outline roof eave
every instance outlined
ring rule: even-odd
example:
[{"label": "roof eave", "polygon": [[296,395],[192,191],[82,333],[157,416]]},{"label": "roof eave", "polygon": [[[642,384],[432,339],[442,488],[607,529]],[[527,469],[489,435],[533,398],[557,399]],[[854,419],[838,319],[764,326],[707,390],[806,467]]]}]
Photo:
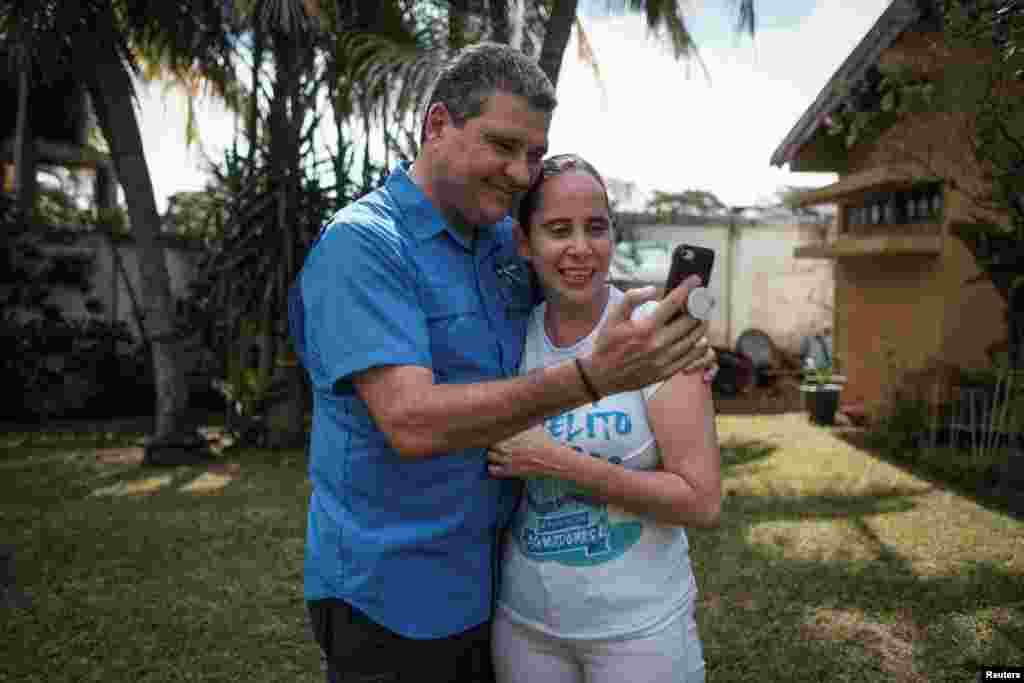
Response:
[{"label": "roof eave", "polygon": [[892,4],[885,10],[869,31],[833,75],[774,152],[771,158],[771,165],[779,167],[792,161],[800,149],[823,124],[826,117],[835,112],[842,100],[837,87],[840,82],[858,82],[871,66],[877,63],[882,52],[890,46],[905,29],[921,17],[921,11],[915,2],[908,0],[893,0]]}]

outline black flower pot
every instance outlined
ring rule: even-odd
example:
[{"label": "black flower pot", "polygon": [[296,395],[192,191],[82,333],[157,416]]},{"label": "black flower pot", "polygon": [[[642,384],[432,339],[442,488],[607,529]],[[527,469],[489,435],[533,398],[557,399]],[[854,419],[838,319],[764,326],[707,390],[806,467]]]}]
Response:
[{"label": "black flower pot", "polygon": [[836,413],[838,409],[841,386],[834,384],[804,384],[800,388],[804,398],[805,407],[812,422],[821,425],[834,425]]}]

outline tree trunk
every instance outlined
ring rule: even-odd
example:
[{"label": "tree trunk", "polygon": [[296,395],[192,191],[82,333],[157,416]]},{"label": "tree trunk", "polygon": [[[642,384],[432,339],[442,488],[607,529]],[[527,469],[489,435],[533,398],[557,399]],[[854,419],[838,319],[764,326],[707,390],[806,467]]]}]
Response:
[{"label": "tree trunk", "polygon": [[555,0],[546,29],[538,64],[556,87],[565,50],[569,40],[576,15],[578,0]]},{"label": "tree trunk", "polygon": [[101,129],[110,147],[116,173],[124,189],[132,232],[138,246],[143,314],[150,341],[151,357],[156,388],[155,433],[146,454],[148,464],[165,464],[163,448],[171,448],[166,457],[172,459],[198,450],[199,444],[186,430],[187,386],[183,363],[183,337],[175,327],[169,275],[163,247],[159,244],[160,224],[153,189],[144,154],[141,134],[134,108],[134,94],[130,74],[111,43],[102,41],[78,46],[77,54],[91,56],[90,64],[81,72],[93,101]]},{"label": "tree trunk", "polygon": [[253,28],[253,45],[252,92],[250,98],[246,124],[247,142],[249,146],[247,156],[248,165],[246,170],[253,173],[256,153],[258,146],[259,124],[259,98],[261,86],[261,73],[264,55],[264,42],[265,32],[262,20],[257,20]]},{"label": "tree trunk", "polygon": [[18,80],[16,122],[14,145],[14,172],[15,192],[18,208],[23,216],[28,216],[34,207],[36,191],[36,178],[35,147],[28,113],[31,84],[30,74],[31,64],[28,58],[23,56],[18,63]]},{"label": "tree trunk", "polygon": [[[286,317],[287,287],[297,273],[298,211],[301,178],[300,153],[302,130],[307,111],[301,92],[303,46],[298,43],[295,35],[277,34],[275,42],[275,63],[279,76],[275,82],[271,121],[271,168],[278,195],[277,228],[281,241],[282,257],[273,276],[277,280],[276,291],[269,301],[265,316],[272,335],[286,334],[286,330],[279,330],[278,322]],[[274,389],[287,388],[284,396],[275,398],[267,416],[269,446],[279,448],[300,446],[305,443],[305,401],[303,388],[296,386],[293,368],[278,367],[276,352],[268,369],[277,380]]]}]

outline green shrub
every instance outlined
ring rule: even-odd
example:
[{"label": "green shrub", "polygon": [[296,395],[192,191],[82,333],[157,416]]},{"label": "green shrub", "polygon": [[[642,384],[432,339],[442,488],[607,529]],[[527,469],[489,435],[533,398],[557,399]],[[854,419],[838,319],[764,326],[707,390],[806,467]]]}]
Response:
[{"label": "green shrub", "polygon": [[[74,320],[49,316],[18,323],[8,318],[0,322],[0,383],[13,394],[22,397],[19,403],[5,402],[4,418],[48,420],[55,417],[87,417],[129,414],[138,409],[139,399],[147,394],[147,366],[133,352],[122,350],[132,345],[133,339],[125,323],[93,319]],[[145,405],[147,412],[152,404],[150,400]]]},{"label": "green shrub", "polygon": [[872,425],[869,437],[872,444],[893,456],[913,460],[917,449],[918,449],[931,426],[931,418],[928,404],[922,400],[909,398],[898,395],[891,400],[885,415]]}]

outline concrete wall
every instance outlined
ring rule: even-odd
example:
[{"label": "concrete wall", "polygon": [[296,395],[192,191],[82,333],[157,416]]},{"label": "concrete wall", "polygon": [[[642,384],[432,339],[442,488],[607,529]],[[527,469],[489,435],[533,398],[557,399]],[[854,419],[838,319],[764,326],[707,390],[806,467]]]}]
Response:
[{"label": "concrete wall", "polygon": [[[102,318],[111,321],[125,321],[137,339],[138,330],[129,292],[129,284],[141,305],[141,286],[137,247],[132,242],[117,242],[116,248],[128,277],[128,283],[118,271],[110,245],[103,237],[93,234],[85,234],[72,245],[64,246],[50,245],[49,250],[87,254],[94,258],[94,271],[91,278],[92,291],[85,295],[75,290],[55,289],[51,301],[57,305],[70,317],[90,317],[85,305],[88,298],[98,299],[103,304]],[[189,282],[195,277],[201,252],[194,247],[179,245],[165,245],[165,256],[170,278],[172,295],[181,299],[187,296]]]},{"label": "concrete wall", "polygon": [[[639,224],[632,228],[637,239],[663,241],[673,248],[683,242],[714,249],[716,256],[711,285],[719,300],[711,321],[710,336],[712,343],[732,348],[740,334],[749,329],[758,329],[768,334],[779,347],[796,353],[804,337],[831,328],[834,281],[832,261],[795,259],[792,251],[823,229],[821,225],[802,224],[794,217],[793,221],[756,223],[742,221],[735,227],[730,251],[730,226],[713,224],[686,226]],[[657,279],[659,286],[665,280],[666,272]]]},{"label": "concrete wall", "polygon": [[[61,288],[53,289],[50,301],[61,308],[66,316],[81,319],[96,317],[104,320],[126,322],[137,344],[141,341],[135,313],[129,293],[129,282],[138,303],[142,305],[137,246],[130,242],[116,242],[116,248],[128,277],[128,283],[115,266],[111,247],[107,240],[97,235],[91,234],[80,237],[73,245],[50,245],[48,249],[91,255],[93,259],[92,290],[84,295],[80,291]],[[168,239],[164,251],[169,273],[172,295],[182,300],[188,296],[188,284],[196,277],[200,252],[196,247]],[[186,340],[183,359],[188,381],[193,388],[208,388],[210,370],[218,365],[211,350],[202,345],[199,330],[191,338]],[[95,317],[87,311],[86,306],[87,299],[97,299],[104,309]]]},{"label": "concrete wall", "polygon": [[[808,241],[823,227],[794,222],[740,223],[734,233],[731,262],[728,256],[729,226],[723,225],[676,226],[648,224],[635,226],[633,233],[637,239],[662,241],[670,248],[685,242],[715,249],[716,257],[711,286],[720,299],[714,312],[709,336],[714,344],[734,348],[736,338],[747,329],[756,328],[768,333],[779,347],[796,353],[803,337],[831,328],[834,280],[832,261],[795,259],[792,255],[795,247]],[[86,234],[74,246],[58,248],[88,253],[95,256],[93,291],[85,297],[76,291],[57,291],[53,299],[70,316],[87,316],[86,297],[98,298],[104,306],[104,319],[125,321],[137,336],[137,328],[126,281],[116,270],[109,245],[102,237]],[[168,246],[165,250],[173,294],[177,297],[186,297],[188,283],[196,272],[200,251],[182,246]],[[140,291],[137,248],[131,243],[118,243],[117,248],[137,297]],[[651,282],[661,285],[667,275],[667,267],[653,275]]]}]

